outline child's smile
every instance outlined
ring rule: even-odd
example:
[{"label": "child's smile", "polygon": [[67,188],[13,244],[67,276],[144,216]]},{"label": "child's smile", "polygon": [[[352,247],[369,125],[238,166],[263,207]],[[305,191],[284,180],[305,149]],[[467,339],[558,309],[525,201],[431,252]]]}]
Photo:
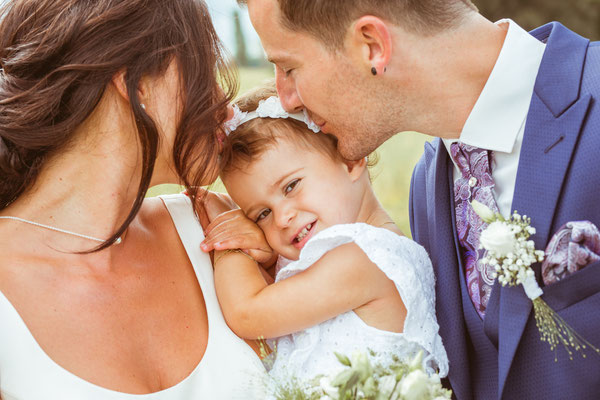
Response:
[{"label": "child's smile", "polygon": [[297,249],[302,249],[308,240],[313,236],[316,229],[315,227],[318,221],[314,221],[303,227],[297,235],[293,238],[292,243]]},{"label": "child's smile", "polygon": [[242,169],[229,172],[222,178],[233,200],[239,205],[249,219],[254,220],[263,231],[270,246],[279,254],[288,259],[297,259],[303,247],[317,233],[333,225],[357,222],[360,212],[364,189],[364,185],[358,183],[360,176],[367,171],[353,163],[348,163],[333,158],[325,152],[281,138],[257,158]]}]

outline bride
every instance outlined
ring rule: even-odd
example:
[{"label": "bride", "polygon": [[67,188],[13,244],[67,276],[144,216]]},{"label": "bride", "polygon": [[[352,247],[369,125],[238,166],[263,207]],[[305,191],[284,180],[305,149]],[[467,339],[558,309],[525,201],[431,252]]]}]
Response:
[{"label": "bride", "polygon": [[62,0],[13,0],[5,6],[0,24],[0,210],[0,390],[2,399],[228,399],[257,397],[264,370],[253,349],[231,332],[225,323],[215,295],[210,258],[197,247],[203,231],[187,198],[178,196],[144,200],[149,185],[178,181],[191,188],[212,182],[217,175],[218,127],[226,117],[226,105],[232,96],[224,94],[215,82],[228,76],[205,4],[199,0]]}]

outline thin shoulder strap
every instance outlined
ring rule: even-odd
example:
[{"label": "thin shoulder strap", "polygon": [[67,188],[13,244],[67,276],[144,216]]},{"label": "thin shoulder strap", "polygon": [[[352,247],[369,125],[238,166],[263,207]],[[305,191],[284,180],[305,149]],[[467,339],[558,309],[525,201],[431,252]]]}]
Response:
[{"label": "thin shoulder strap", "polygon": [[161,198],[170,214],[182,241],[190,237],[199,238],[200,242],[204,237],[203,230],[194,212],[191,201],[186,195],[180,194],[175,194],[173,195],[163,195],[158,197]]},{"label": "thin shoulder strap", "polygon": [[207,308],[210,308],[208,299],[216,298],[214,286],[214,278],[211,261],[209,255],[200,249],[200,244],[204,237],[203,229],[195,214],[191,201],[187,196],[180,194],[166,195],[160,196],[171,216],[181,241],[192,264],[207,302]]}]

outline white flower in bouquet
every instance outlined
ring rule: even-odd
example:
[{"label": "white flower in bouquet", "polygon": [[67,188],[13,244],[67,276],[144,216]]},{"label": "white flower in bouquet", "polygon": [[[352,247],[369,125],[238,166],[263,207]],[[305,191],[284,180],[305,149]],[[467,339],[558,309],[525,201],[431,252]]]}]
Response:
[{"label": "white flower in bouquet", "polygon": [[[280,387],[275,396],[277,400],[431,400],[450,400],[452,391],[443,388],[439,377],[436,373],[430,377],[424,370],[422,352],[408,362],[404,362],[393,356],[391,362],[385,365],[378,364],[372,365],[368,354],[359,352],[353,354],[351,359],[344,355],[336,353],[336,357],[345,368],[335,376],[329,377],[320,376],[313,379],[311,384],[294,381],[283,385],[279,381]],[[376,356],[371,352],[369,356]]]},{"label": "white flower in bouquet", "polygon": [[323,395],[325,396],[321,397],[321,400],[337,398],[338,394],[338,388],[332,385],[331,383],[331,379],[328,377],[322,377],[319,381],[319,389],[325,394]]},{"label": "white flower in bouquet", "polygon": [[416,370],[411,372],[405,377],[404,377],[400,383],[400,394],[403,400],[419,400],[429,398],[430,386],[429,376],[421,370]]},{"label": "white flower in bouquet", "polygon": [[494,221],[481,233],[480,240],[481,246],[487,250],[494,253],[498,257],[505,257],[510,253],[514,251],[516,242],[514,229],[503,221]]},{"label": "white flower in bouquet", "polygon": [[[392,398],[394,392],[397,386],[397,381],[395,376],[387,375],[380,378],[379,383],[379,394],[386,398]],[[396,397],[400,394],[399,393],[395,393]]]}]

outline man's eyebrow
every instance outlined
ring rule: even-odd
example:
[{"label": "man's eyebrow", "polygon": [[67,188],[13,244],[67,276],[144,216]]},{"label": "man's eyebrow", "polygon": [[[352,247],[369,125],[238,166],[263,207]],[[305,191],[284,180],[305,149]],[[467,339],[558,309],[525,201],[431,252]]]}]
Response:
[{"label": "man's eyebrow", "polygon": [[290,58],[283,55],[276,55],[274,56],[268,56],[267,59],[270,62],[274,64],[282,63],[288,60]]}]

